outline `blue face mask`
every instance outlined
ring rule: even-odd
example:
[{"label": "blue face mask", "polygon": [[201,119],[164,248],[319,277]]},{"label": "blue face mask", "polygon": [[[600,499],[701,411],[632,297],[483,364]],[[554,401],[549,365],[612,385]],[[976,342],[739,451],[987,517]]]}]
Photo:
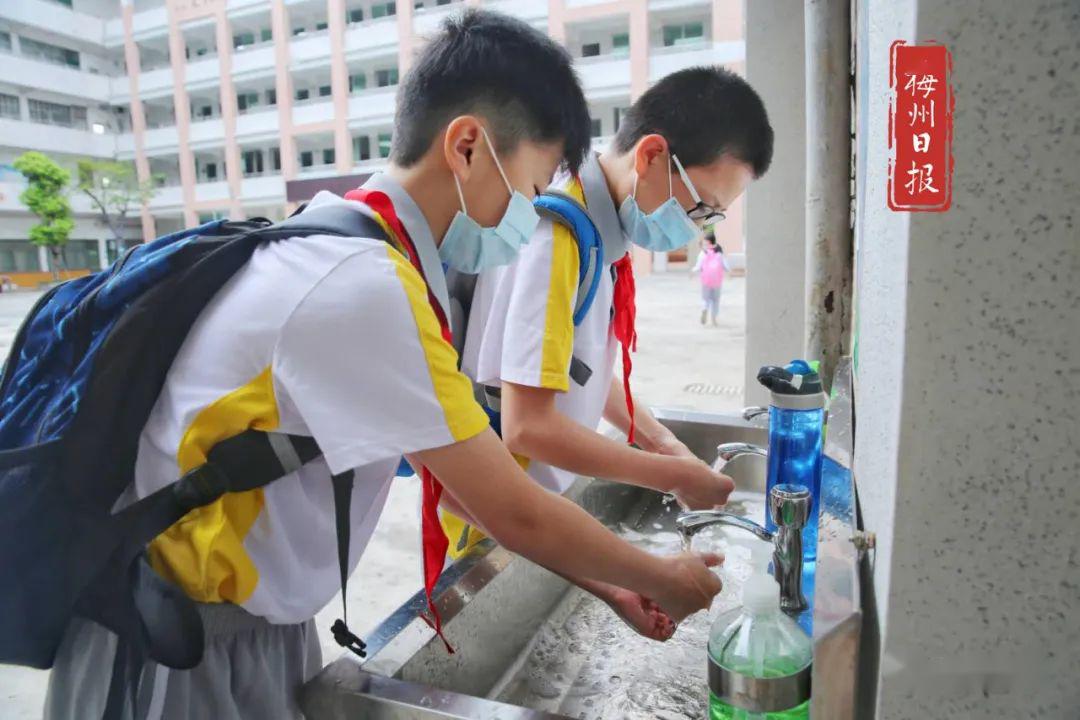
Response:
[{"label": "blue face mask", "polygon": [[638,178],[635,172],[633,190],[631,196],[627,197],[619,208],[619,216],[623,230],[631,242],[645,249],[658,252],[666,252],[683,247],[700,234],[700,230],[673,195],[671,175],[671,160],[669,155],[668,167],[669,189],[669,199],[654,211],[647,214],[642,211],[636,202],[636,191]]},{"label": "blue face mask", "polygon": [[454,269],[469,274],[476,274],[487,268],[510,264],[517,256],[521,246],[529,240],[538,225],[539,217],[532,204],[526,197],[511,186],[502,168],[486,130],[480,129],[490,149],[497,168],[510,194],[510,201],[499,223],[494,227],[482,227],[467,215],[464,198],[458,178],[454,177],[462,209],[456,213],[439,247],[439,254],[442,261]]}]

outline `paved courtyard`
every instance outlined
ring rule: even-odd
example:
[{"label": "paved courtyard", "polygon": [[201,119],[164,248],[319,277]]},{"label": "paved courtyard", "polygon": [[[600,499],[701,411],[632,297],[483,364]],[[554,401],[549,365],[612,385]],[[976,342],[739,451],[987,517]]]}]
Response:
[{"label": "paved courtyard", "polygon": [[[638,351],[634,358],[632,382],[635,393],[649,404],[707,411],[734,411],[741,407],[745,334],[744,278],[730,278],[724,287],[718,327],[700,325],[699,284],[688,276],[685,267],[673,266],[665,273],[641,278],[638,283]],[[421,587],[419,543],[419,483],[412,479],[398,479],[391,490],[387,507],[358,569],[350,581],[348,597],[350,624],[362,636]],[[27,720],[40,717],[48,673],[4,666],[0,668],[0,714],[3,720]],[[20,321],[36,299],[37,293],[0,293],[0,359],[6,356]],[[340,611],[340,600],[336,598],[317,617],[325,662],[333,659],[342,651],[329,636],[328,628]]]}]

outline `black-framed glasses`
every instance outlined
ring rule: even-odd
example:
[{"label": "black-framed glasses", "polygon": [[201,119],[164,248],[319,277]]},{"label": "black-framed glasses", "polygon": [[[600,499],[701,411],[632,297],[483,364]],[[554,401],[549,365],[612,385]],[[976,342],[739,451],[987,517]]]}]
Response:
[{"label": "black-framed glasses", "polygon": [[713,207],[703,202],[693,183],[677,157],[672,152],[671,157],[683,182],[695,203],[694,207],[686,211],[689,218],[694,221],[697,225],[702,226],[718,223],[727,218],[724,211]]}]

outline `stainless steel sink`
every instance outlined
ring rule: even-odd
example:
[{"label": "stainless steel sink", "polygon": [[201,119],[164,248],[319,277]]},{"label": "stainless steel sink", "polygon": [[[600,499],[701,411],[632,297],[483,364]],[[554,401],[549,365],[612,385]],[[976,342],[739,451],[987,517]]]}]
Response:
[{"label": "stainless steel sink", "polygon": [[[451,655],[418,614],[426,605],[421,592],[385,620],[367,637],[369,658],[361,662],[349,653],[332,662],[304,688],[301,704],[308,719],[390,719],[463,718],[518,719],[563,718],[581,708],[571,697],[537,697],[515,683],[515,668],[529,661],[533,646],[562,614],[573,611],[579,592],[562,579],[486,540],[444,572],[435,594],[447,637],[456,652]],[[859,622],[856,548],[851,542],[854,514],[850,472],[850,436],[830,420],[828,475],[834,487],[822,508],[814,617],[815,663],[813,717],[840,720],[853,718],[855,677]],[[605,524],[631,530],[635,528],[670,529],[674,516],[657,493],[602,480],[581,478],[567,494]],[[658,409],[655,415],[701,458],[711,461],[718,443],[738,441],[765,444],[765,431],[737,417]],[[724,468],[735,479],[737,491],[748,496],[764,493],[764,463],[759,457],[741,457]],[[688,642],[699,643],[704,673],[704,637],[690,637],[708,626],[704,620],[692,630],[686,624],[678,630]],[[846,417],[834,400],[833,417]],[[566,687],[574,685],[575,677],[567,677]],[[528,701],[531,709],[512,703]]]}]

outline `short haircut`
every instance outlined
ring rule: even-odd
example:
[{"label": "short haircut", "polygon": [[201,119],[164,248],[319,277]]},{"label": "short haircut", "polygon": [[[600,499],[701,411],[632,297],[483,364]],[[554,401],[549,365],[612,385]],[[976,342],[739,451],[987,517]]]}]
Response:
[{"label": "short haircut", "polygon": [[666,76],[644,93],[628,110],[616,134],[615,147],[620,154],[630,151],[641,138],[650,134],[660,134],[667,140],[670,149],[685,167],[707,165],[726,154],[750,166],[756,178],[767,172],[772,159],[774,134],[761,98],[747,82],[736,74],[717,65],[684,69]]},{"label": "short haircut", "polygon": [[391,159],[403,168],[417,163],[450,121],[463,114],[478,114],[489,122],[497,152],[512,152],[522,140],[541,143],[562,142],[565,162],[576,173],[591,145],[591,127],[588,107],[568,53],[555,42],[526,23],[498,12],[468,9],[447,19],[439,32],[423,48],[398,90]]}]

